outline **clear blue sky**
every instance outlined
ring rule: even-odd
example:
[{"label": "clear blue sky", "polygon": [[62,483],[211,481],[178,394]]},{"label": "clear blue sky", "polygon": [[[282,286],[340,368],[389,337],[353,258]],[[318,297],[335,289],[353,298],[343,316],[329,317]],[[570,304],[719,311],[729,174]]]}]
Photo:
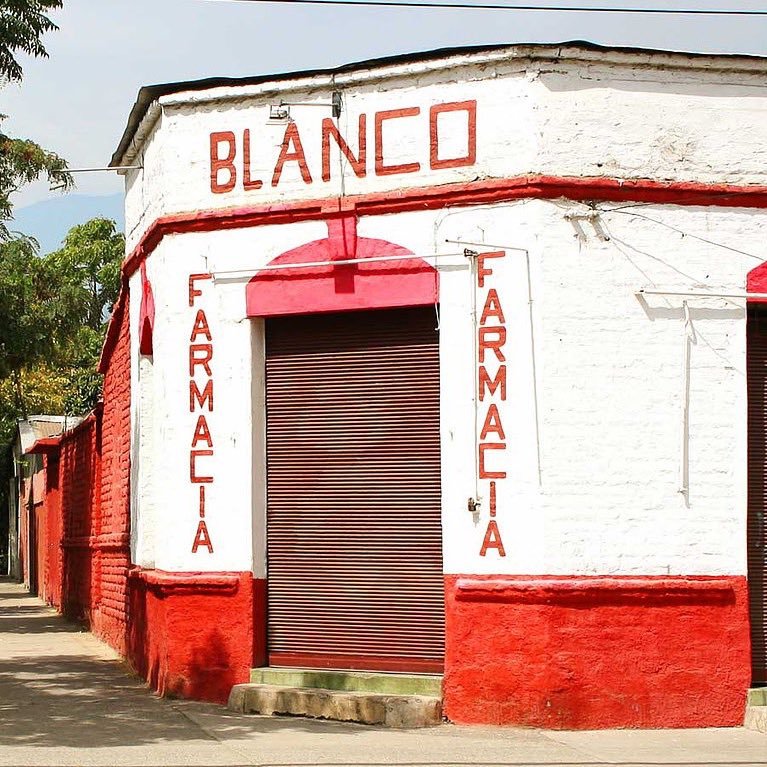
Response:
[{"label": "clear blue sky", "polygon": [[[55,16],[61,30],[45,38],[51,59],[26,62],[24,83],[0,90],[0,112],[10,115],[4,126],[9,133],[32,138],[65,156],[72,167],[106,165],[120,136],[140,85],[221,75],[239,76],[331,66],[372,57],[451,46],[519,42],[559,42],[576,38],[609,45],[625,45],[689,51],[767,54],[767,19],[600,14],[346,8],[232,2],[228,0],[64,0],[65,8]],[[767,3],[750,1],[634,0],[577,0],[569,5],[585,4],[610,7],[767,8]],[[78,193],[91,195],[114,194],[122,190],[121,180],[113,174],[78,176]],[[46,185],[38,184],[18,196],[17,206],[52,197]],[[567,0],[548,0],[549,4],[569,4]]]}]

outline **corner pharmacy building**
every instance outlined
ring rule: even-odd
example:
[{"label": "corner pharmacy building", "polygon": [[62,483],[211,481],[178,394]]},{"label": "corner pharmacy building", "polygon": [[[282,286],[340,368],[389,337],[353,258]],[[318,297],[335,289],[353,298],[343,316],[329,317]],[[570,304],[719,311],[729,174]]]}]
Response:
[{"label": "corner pharmacy building", "polygon": [[80,560],[64,530],[61,581],[87,566],[91,587],[81,611],[161,691],[221,701],[258,666],[443,674],[444,712],[453,721],[575,728],[741,724],[747,688],[765,677],[765,381],[767,366],[765,247],[767,67],[762,59],[613,50],[573,44],[441,51],[321,71],[239,80],[210,80],[142,88],[112,165],[125,168],[128,247],[122,290],[100,364],[106,375],[104,411],[47,447],[46,469],[62,472],[57,503],[63,509],[75,442],[90,434],[97,491]]}]

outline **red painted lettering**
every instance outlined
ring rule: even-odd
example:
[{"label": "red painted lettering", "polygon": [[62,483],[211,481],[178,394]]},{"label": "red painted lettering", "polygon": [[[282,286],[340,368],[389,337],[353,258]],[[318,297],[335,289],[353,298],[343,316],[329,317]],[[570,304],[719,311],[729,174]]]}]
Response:
[{"label": "red painted lettering", "polygon": [[[221,194],[229,192],[235,188],[237,177],[234,161],[236,154],[236,141],[234,133],[230,131],[216,132],[210,134],[210,177],[211,191],[215,194]],[[221,144],[228,144],[226,157],[220,157],[219,148]],[[228,172],[227,181],[219,183],[219,174],[222,171]]]},{"label": "red painted lettering", "polygon": [[[496,482],[492,481],[490,483],[490,494],[489,509],[491,517],[495,517],[497,512],[497,501]],[[202,490],[204,486],[200,488]]]},{"label": "red painted lettering", "polygon": [[494,326],[492,327],[484,327],[479,328],[479,362],[484,364],[485,358],[485,352],[491,350],[495,353],[496,357],[499,362],[505,362],[506,360],[501,347],[506,343],[506,328],[501,326]]},{"label": "red painted lettering", "polygon": [[366,174],[366,115],[362,113],[359,117],[358,142],[358,155],[356,159],[332,119],[328,118],[323,119],[322,126],[322,179],[326,182],[330,180],[330,140],[332,136],[339,149],[351,166],[356,176],[362,179]]},{"label": "red painted lettering", "polygon": [[[457,102],[435,105],[430,108],[430,169],[438,169],[459,167],[473,165],[476,161],[476,124],[477,104],[475,99],[470,101]],[[439,159],[439,141],[438,120],[439,114],[464,110],[467,114],[467,152],[463,157],[443,159]]]},{"label": "red painted lettering", "polygon": [[[285,163],[291,161],[297,162],[303,181],[308,184],[313,182],[305,157],[300,136],[297,125],[293,122],[287,124],[278,159],[275,166],[271,184],[274,187],[278,186]],[[293,151],[289,151],[292,144],[294,148]]]},{"label": "red painted lettering", "polygon": [[501,365],[492,379],[484,366],[479,366],[479,397],[480,401],[484,400],[486,389],[489,396],[494,395],[500,386],[500,401],[506,401],[507,384],[506,365]]},{"label": "red painted lettering", "polygon": [[506,439],[499,411],[496,404],[491,404],[486,415],[480,435],[480,439],[486,439],[488,435],[493,433],[497,435],[500,440]]},{"label": "red painted lettering", "polygon": [[206,419],[204,415],[199,415],[192,440],[191,447],[193,448],[197,446],[200,442],[204,442],[208,447],[213,448],[213,443],[212,438]]},{"label": "red painted lettering", "polygon": [[196,464],[198,458],[206,457],[210,457],[214,454],[213,450],[190,450],[190,480],[193,484],[208,483],[213,483],[214,480],[212,476],[199,476],[197,473],[197,468]]},{"label": "red painted lettering", "polygon": [[503,258],[505,254],[502,250],[501,251],[493,252],[480,253],[477,258],[477,273],[478,285],[480,288],[484,287],[484,278],[493,274],[492,269],[485,268],[484,263],[486,259],[499,258]]},{"label": "red painted lettering", "polygon": [[485,453],[487,450],[506,451],[506,445],[501,443],[481,443],[478,445],[479,461],[479,479],[505,479],[507,475],[505,471],[491,471],[485,468]]},{"label": "red painted lettering", "polygon": [[189,306],[193,307],[195,298],[202,295],[202,291],[195,289],[195,282],[199,281],[212,279],[212,275],[208,274],[193,274],[189,276],[188,283]]},{"label": "red painted lettering", "polygon": [[243,135],[243,186],[245,191],[250,191],[260,189],[263,183],[260,179],[252,179],[251,172],[251,148],[250,129],[245,129]]},{"label": "red painted lettering", "polygon": [[192,554],[197,553],[197,550],[201,547],[206,548],[211,555],[214,551],[213,547],[205,521],[199,520],[197,531],[192,547]]},{"label": "red painted lettering", "polygon": [[[207,402],[209,412],[214,411],[212,370],[210,363],[213,357],[212,336],[205,311],[201,307],[196,313],[190,336],[189,355],[189,409],[193,414],[198,407],[201,411]],[[194,555],[201,547],[212,553],[213,547],[205,521],[206,511],[206,496],[205,485],[214,483],[213,471],[203,471],[199,466],[199,460],[214,457],[214,445],[212,435],[205,416],[199,414],[192,437],[189,458],[189,479],[193,486],[199,485],[199,521],[192,549]],[[196,288],[196,281],[211,279],[210,274],[191,274],[188,281],[188,292],[189,306],[193,308],[196,299],[202,295],[202,290]],[[193,378],[199,366],[209,377],[202,392]],[[245,131],[244,140],[248,148],[250,140],[249,131]],[[194,343],[201,335],[209,343]],[[249,148],[245,153],[249,164]],[[248,179],[247,170],[244,177]],[[206,449],[199,449],[201,445]]]},{"label": "red painted lettering", "polygon": [[385,165],[383,154],[383,123],[390,120],[416,116],[420,114],[420,107],[413,107],[402,109],[376,112],[374,123],[375,155],[375,174],[380,176],[416,172],[420,170],[420,163],[416,162],[393,165]]},{"label": "red painted lettering", "polygon": [[499,323],[504,324],[505,319],[498,294],[496,290],[491,288],[488,292],[483,309],[480,321],[480,325],[485,325],[487,321],[490,317],[494,317],[498,319]]},{"label": "red painted lettering", "polygon": [[206,316],[204,310],[200,309],[197,313],[190,339],[191,343],[195,341],[198,335],[203,335],[208,341],[212,341],[212,338]]},{"label": "red painted lettering", "polygon": [[207,401],[209,413],[214,410],[213,390],[213,380],[207,381],[203,391],[200,391],[195,381],[193,379],[190,383],[189,412],[194,412],[196,405],[202,410]]},{"label": "red painted lettering", "polygon": [[486,531],[480,552],[480,556],[486,556],[488,550],[493,549],[497,550],[500,557],[505,557],[506,555],[500,533],[496,521],[490,518]]},{"label": "red painted lettering", "polygon": [[201,366],[208,376],[212,376],[211,368],[209,363],[213,355],[213,347],[211,343],[205,344],[191,344],[189,348],[189,375],[194,376],[196,367]]}]

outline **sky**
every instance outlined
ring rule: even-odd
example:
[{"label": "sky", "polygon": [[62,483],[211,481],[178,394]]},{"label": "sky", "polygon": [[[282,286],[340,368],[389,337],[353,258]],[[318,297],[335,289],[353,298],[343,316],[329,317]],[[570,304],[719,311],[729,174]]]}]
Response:
[{"label": "sky", "polygon": [[[50,59],[23,60],[24,82],[0,88],[0,113],[8,115],[2,127],[8,134],[32,139],[65,157],[72,168],[107,165],[122,133],[131,108],[141,85],[218,76],[242,76],[328,67],[380,56],[464,45],[585,40],[601,44],[690,51],[758,54],[767,56],[767,17],[660,16],[602,13],[438,10],[302,6],[227,0],[64,0],[64,8],[53,16],[60,29],[44,38]],[[767,9],[767,2],[739,1],[645,0],[540,0],[540,4],[628,7]],[[122,192],[122,179],[114,173],[78,174],[76,193],[92,199]],[[15,197],[17,208],[62,196],[38,182]],[[523,0],[504,0],[510,5]]]}]

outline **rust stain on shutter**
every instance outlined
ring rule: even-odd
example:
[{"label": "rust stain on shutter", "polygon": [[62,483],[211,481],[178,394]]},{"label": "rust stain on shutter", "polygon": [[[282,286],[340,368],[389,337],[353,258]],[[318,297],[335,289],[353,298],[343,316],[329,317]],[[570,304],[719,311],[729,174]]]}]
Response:
[{"label": "rust stain on shutter", "polygon": [[748,416],[748,510],[747,533],[748,573],[750,608],[753,681],[759,683],[767,683],[767,307],[750,306],[748,310],[747,342]]},{"label": "rust stain on shutter", "polygon": [[439,385],[438,335],[433,307],[267,319],[266,329],[268,633],[270,664],[383,670],[442,671],[444,651],[444,606],[440,498]]}]

